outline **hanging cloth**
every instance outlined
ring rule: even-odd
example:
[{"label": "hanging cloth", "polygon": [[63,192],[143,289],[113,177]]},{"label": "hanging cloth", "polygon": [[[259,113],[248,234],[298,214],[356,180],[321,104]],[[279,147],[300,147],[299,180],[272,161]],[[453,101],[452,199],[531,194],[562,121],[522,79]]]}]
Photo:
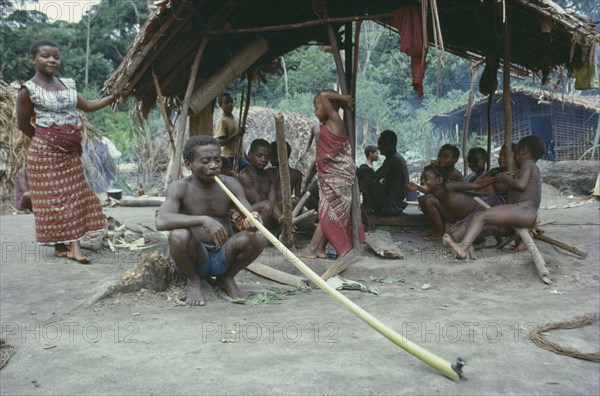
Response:
[{"label": "hanging cloth", "polygon": [[420,6],[416,5],[407,5],[392,11],[392,26],[397,29],[400,35],[400,50],[411,57],[412,85],[414,90],[417,91],[419,97],[423,96],[423,91],[422,84],[426,67],[426,63],[423,61],[423,57],[427,55],[427,47],[423,47],[423,36],[422,13]]}]

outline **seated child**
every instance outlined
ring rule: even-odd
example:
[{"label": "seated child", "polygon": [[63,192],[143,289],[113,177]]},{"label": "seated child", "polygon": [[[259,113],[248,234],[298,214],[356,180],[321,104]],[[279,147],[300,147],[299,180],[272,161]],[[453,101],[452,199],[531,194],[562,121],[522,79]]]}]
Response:
[{"label": "seated child", "polygon": [[374,167],[374,162],[378,161],[379,159],[379,151],[377,147],[378,146],[371,145],[367,145],[364,150],[364,152],[366,159],[366,163],[365,163],[369,168],[373,169]]},{"label": "seated child", "polygon": [[[423,212],[433,223],[433,228],[421,234],[425,239],[430,240],[440,239],[444,233],[444,221],[453,222],[456,220],[452,213],[443,209],[438,199],[434,196],[430,194],[420,196],[418,200],[420,207]],[[444,144],[440,149],[438,153],[437,165],[445,181],[459,181],[464,181],[462,173],[454,167],[460,156],[460,152],[457,147],[449,144]]]},{"label": "seated child", "polygon": [[490,205],[494,206],[504,203],[501,199],[491,195],[472,192],[472,190],[479,190],[484,188],[495,182],[495,178],[481,178],[472,183],[464,182],[445,181],[443,175],[438,166],[434,164],[430,164],[425,167],[421,175],[421,185],[419,186],[412,182],[407,183],[407,188],[411,190],[417,190],[435,196],[440,204],[440,210],[450,212],[453,217],[458,221],[463,221],[470,215],[482,208],[472,197],[478,196]]},{"label": "seated child", "polygon": [[252,211],[258,211],[264,224],[268,224],[271,220],[275,203],[275,184],[273,178],[274,172],[265,168],[270,161],[271,153],[270,145],[268,141],[259,138],[254,140],[251,144],[248,154],[248,158],[250,165],[244,169],[239,174],[239,181],[243,188],[247,199],[251,205]]},{"label": "seated child", "polygon": [[[278,157],[277,142],[275,141],[270,144],[271,154],[270,162],[273,167],[272,169],[275,186],[276,200],[276,204],[274,208],[273,217],[279,220],[283,214],[282,207],[283,198],[282,193]],[[292,209],[296,205],[300,198],[302,180],[303,176],[299,170],[289,167],[291,193],[292,197]],[[291,155],[291,145],[286,141],[288,164],[289,166],[289,159]]]},{"label": "seated child", "polygon": [[477,147],[469,149],[467,157],[468,165],[472,172],[465,178],[465,182],[474,182],[478,178],[482,176],[486,173],[486,165],[488,157],[486,150],[480,147]]},{"label": "seated child", "polygon": [[513,176],[506,173],[499,173],[495,178],[506,183],[510,188],[505,205],[501,205],[476,213],[473,217],[471,222],[465,230],[458,228],[443,236],[444,245],[448,246],[458,259],[465,259],[469,248],[481,232],[488,227],[495,226],[519,228],[530,228],[534,226],[541,199],[541,174],[535,162],[544,154],[546,148],[544,142],[538,137],[531,135],[523,138],[518,142],[514,154],[514,160],[518,170]]},{"label": "seated child", "polygon": [[[508,163],[506,155],[506,147],[504,144],[499,151],[498,162],[499,166],[491,169],[488,174],[493,177],[500,173],[505,172],[508,168]],[[493,186],[495,194],[500,196],[506,199],[509,189],[508,185],[505,182],[497,181]],[[511,150],[513,154],[516,150],[516,143],[511,143]]]},{"label": "seated child", "polygon": [[18,170],[14,177],[14,189],[16,209],[20,211],[23,211],[27,210],[32,211],[31,193],[29,190],[27,179],[26,165]]}]

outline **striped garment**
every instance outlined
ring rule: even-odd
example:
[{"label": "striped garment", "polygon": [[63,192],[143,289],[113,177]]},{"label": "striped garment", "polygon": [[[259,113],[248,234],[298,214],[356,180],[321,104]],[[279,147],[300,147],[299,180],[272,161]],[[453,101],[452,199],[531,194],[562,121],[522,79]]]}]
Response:
[{"label": "striped garment", "polygon": [[99,199],[92,191],[88,182],[85,178],[80,158],[82,133],[79,126],[72,125],[52,126],[48,128],[38,126],[27,153],[27,174],[36,226],[36,242],[41,243],[65,243],[77,241],[90,232],[104,232],[104,217]]},{"label": "striped garment", "polygon": [[[321,131],[317,145],[316,159],[317,163],[319,190],[320,197],[319,202],[319,222],[327,239],[340,257],[352,249],[352,225],[351,220],[352,186],[356,176],[356,166],[352,158],[351,149],[348,138],[335,135],[321,124]],[[361,243],[365,241],[362,223],[359,227],[360,232],[359,237]]]}]

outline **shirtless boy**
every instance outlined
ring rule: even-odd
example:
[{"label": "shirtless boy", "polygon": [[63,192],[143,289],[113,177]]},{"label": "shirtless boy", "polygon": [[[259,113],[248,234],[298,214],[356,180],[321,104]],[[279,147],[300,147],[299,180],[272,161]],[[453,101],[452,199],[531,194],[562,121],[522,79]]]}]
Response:
[{"label": "shirtless boy", "polygon": [[[183,153],[185,166],[192,172],[189,176],[172,182],[168,187],[165,200],[159,209],[156,224],[157,230],[170,230],[169,243],[169,251],[178,269],[187,276],[187,304],[201,307],[206,304],[201,279],[215,276],[217,285],[233,298],[242,298],[243,294],[234,279],[238,272],[250,264],[261,254],[266,241],[258,232],[250,231],[251,225],[246,218],[244,225],[245,230],[233,235],[229,220],[229,212],[233,204],[226,194],[214,181],[214,177],[218,177],[230,189],[246,208],[250,209],[250,205],[246,199],[242,187],[233,177],[219,176],[221,165],[221,155],[218,141],[210,136],[194,136],[186,142]],[[252,214],[258,218],[258,212]]]},{"label": "shirtless boy", "polygon": [[485,227],[492,226],[505,226],[517,228],[530,228],[534,226],[541,199],[541,174],[535,162],[544,154],[546,148],[544,142],[538,137],[531,135],[523,138],[518,142],[514,155],[515,164],[519,170],[514,176],[504,173],[497,174],[497,179],[506,183],[510,189],[507,198],[507,204],[494,207],[475,214],[461,242],[457,242],[451,234],[445,234],[443,238],[444,245],[448,246],[458,259],[465,259],[469,248],[473,242]]},{"label": "shirtless boy", "polygon": [[254,140],[251,144],[248,154],[249,166],[241,171],[238,178],[243,188],[248,201],[252,206],[252,210],[259,212],[262,220],[264,224],[268,224],[271,219],[275,205],[276,199],[276,194],[274,180],[274,172],[270,169],[264,169],[269,163],[271,156],[271,148],[268,141],[259,138]]},{"label": "shirtless boy", "polygon": [[[452,213],[444,209],[438,199],[434,196],[430,194],[422,195],[418,200],[423,213],[433,222],[433,228],[421,234],[426,239],[431,240],[440,239],[444,233],[444,221],[454,222],[456,219]],[[460,154],[458,148],[449,144],[445,144],[440,149],[438,153],[437,163],[438,168],[442,173],[444,180],[449,181],[457,181],[461,182],[464,180],[461,172],[454,167],[459,158]]]},{"label": "shirtless boy", "polygon": [[425,167],[421,175],[421,187],[411,182],[407,183],[407,188],[411,191],[420,191],[426,194],[430,194],[436,197],[440,203],[440,209],[448,214],[443,213],[444,216],[452,216],[459,222],[453,225],[453,229],[468,226],[474,214],[483,209],[473,198],[478,196],[491,206],[495,206],[503,203],[502,199],[493,195],[473,193],[468,191],[475,190],[481,190],[496,182],[496,179],[492,177],[479,178],[474,183],[464,182],[460,182],[444,181],[443,175],[435,163]]}]

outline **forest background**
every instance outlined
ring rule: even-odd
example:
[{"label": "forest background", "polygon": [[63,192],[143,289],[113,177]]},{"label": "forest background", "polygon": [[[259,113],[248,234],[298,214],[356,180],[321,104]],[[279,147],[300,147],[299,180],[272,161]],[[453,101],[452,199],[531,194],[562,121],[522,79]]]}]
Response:
[{"label": "forest background", "polygon": [[[412,89],[409,57],[399,51],[399,35],[374,22],[364,22],[361,29],[360,56],[357,84],[356,105],[357,147],[375,143],[378,133],[385,129],[392,129],[398,133],[398,150],[410,161],[434,158],[440,145],[447,143],[458,143],[454,131],[441,131],[434,128],[428,121],[431,116],[466,104],[471,82],[471,62],[447,53],[445,66],[441,67],[439,83],[435,48],[430,48],[424,82],[424,97],[418,98]],[[0,0],[0,79],[6,82],[25,81],[35,73],[28,54],[31,43],[37,39],[51,39],[60,45],[63,57],[60,75],[74,78],[80,91],[88,99],[99,98],[104,82],[121,62],[140,29],[151,13],[147,0],[102,0],[96,5],[87,5],[80,20],[62,20],[42,12],[49,1]],[[281,62],[284,72],[267,76],[264,82],[253,87],[252,105],[293,112],[314,120],[313,95],[321,89],[334,87],[337,79],[333,57],[313,43],[282,56]],[[136,143],[140,136],[153,137],[166,136],[165,127],[158,108],[151,113],[142,127],[133,116],[134,103],[129,101],[119,105],[119,113],[108,109],[88,114],[88,119],[97,130],[113,141],[122,155],[121,162],[136,162]],[[563,8],[586,15],[596,22],[600,21],[600,3],[596,0],[555,0]],[[557,75],[552,78],[552,89],[561,93],[573,93],[573,88],[566,76]],[[531,76],[511,81],[512,86],[541,89],[539,77]],[[469,147],[485,144],[485,131],[469,131]],[[246,83],[236,79],[228,89],[238,104]],[[476,89],[476,100],[481,98]],[[89,31],[89,47],[87,41]]]}]

